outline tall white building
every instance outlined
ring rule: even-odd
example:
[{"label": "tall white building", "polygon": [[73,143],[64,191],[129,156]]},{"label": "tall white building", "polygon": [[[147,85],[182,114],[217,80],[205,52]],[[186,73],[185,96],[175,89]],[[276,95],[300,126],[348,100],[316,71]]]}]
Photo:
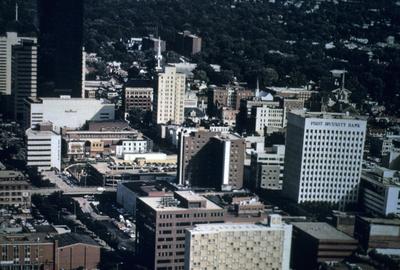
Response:
[{"label": "tall white building", "polygon": [[14,106],[14,120],[26,123],[25,103],[25,99],[29,97],[36,97],[37,93],[37,40],[32,38],[28,39],[21,39],[20,44],[13,47],[12,80],[12,91]]},{"label": "tall white building", "polygon": [[285,195],[298,203],[309,202],[325,202],[338,204],[342,208],[347,204],[357,202],[366,130],[366,121],[346,114],[330,113],[313,113],[302,111],[292,111],[288,116],[285,157],[285,177],[283,189]]},{"label": "tall white building", "polygon": [[176,124],[182,124],[184,121],[184,112],[185,90],[186,75],[176,72],[176,67],[167,66],[163,73],[158,73],[158,79],[157,88],[154,94],[153,113],[154,122],[158,124],[165,124],[170,121]]},{"label": "tall white building", "polygon": [[88,121],[107,121],[115,119],[115,105],[105,100],[78,98],[72,98],[69,96],[62,96],[59,98],[29,98],[26,103],[27,108],[26,108],[28,123],[28,127],[33,127],[37,124],[44,122],[52,122],[56,129],[63,128],[77,129],[81,127]]},{"label": "tall white building", "polygon": [[34,128],[30,128],[26,130],[27,146],[27,166],[37,167],[39,171],[45,170],[49,170],[53,168],[61,169],[61,135],[54,131],[51,123],[43,123]]},{"label": "tall white building", "polygon": [[185,244],[185,270],[219,269],[218,270],[244,269],[265,270],[263,269],[289,270],[292,232],[292,225],[283,224],[280,215],[270,215],[270,225],[238,224],[202,224],[186,231]]}]

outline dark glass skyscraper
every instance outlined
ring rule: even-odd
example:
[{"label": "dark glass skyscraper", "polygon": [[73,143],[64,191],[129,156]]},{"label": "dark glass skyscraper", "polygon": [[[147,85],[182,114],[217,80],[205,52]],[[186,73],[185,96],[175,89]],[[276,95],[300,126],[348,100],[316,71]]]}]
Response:
[{"label": "dark glass skyscraper", "polygon": [[57,97],[61,95],[71,95],[71,97],[81,97],[82,79],[82,59],[83,25],[83,0],[38,0],[39,32],[38,81],[38,97]]}]

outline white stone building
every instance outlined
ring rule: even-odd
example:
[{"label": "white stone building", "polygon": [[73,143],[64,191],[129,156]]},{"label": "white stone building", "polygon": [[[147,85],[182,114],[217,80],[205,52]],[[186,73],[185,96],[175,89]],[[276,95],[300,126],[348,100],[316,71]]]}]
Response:
[{"label": "white stone building", "polygon": [[239,224],[202,224],[186,231],[185,256],[185,270],[217,269],[222,270],[247,269],[262,270],[266,269],[283,270],[289,270],[292,232],[292,225],[283,224],[280,215],[271,215],[269,225]]},{"label": "white stone building", "polygon": [[366,130],[366,121],[346,114],[330,113],[313,113],[302,111],[292,111],[288,116],[285,156],[285,178],[283,186],[284,195],[298,203],[309,202],[325,202],[338,204],[341,208],[348,204],[357,202]]},{"label": "white stone building", "polygon": [[284,127],[285,117],[284,109],[277,107],[271,107],[267,105],[257,107],[253,107],[252,112],[252,117],[254,124],[254,131],[262,135],[264,134],[264,129],[267,128],[267,130],[278,130]]},{"label": "white stone building", "polygon": [[27,146],[27,166],[37,167],[39,171],[45,170],[49,170],[52,168],[61,169],[61,135],[54,131],[51,123],[42,123],[36,128],[30,128],[26,130]]}]

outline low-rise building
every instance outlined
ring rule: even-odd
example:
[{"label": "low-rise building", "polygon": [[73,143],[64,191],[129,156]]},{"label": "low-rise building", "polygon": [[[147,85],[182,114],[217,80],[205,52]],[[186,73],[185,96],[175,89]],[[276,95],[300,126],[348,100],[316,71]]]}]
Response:
[{"label": "low-rise building", "polygon": [[28,125],[27,127],[33,127],[37,124],[44,122],[52,122],[56,128],[63,128],[76,129],[80,128],[88,121],[106,121],[114,120],[115,116],[115,105],[105,100],[101,100],[85,98],[72,98],[69,96],[62,96],[59,98],[28,98],[26,104],[26,109]]},{"label": "low-rise building", "polygon": [[2,251],[2,256],[0,260],[1,269],[7,270],[16,269],[32,269],[55,270],[63,269],[68,270],[79,269],[81,268],[91,270],[97,269],[100,262],[100,246],[92,239],[85,235],[72,233],[68,233],[52,236],[46,233],[22,233],[18,234],[5,234],[0,236],[0,248]]},{"label": "low-rise building", "polygon": [[255,183],[255,188],[274,190],[282,190],[283,185],[284,173],[284,167],[285,145],[274,145],[273,147],[267,148],[265,152],[253,153],[251,160],[251,166],[252,178]]},{"label": "low-rise building", "polygon": [[61,135],[53,130],[53,126],[52,123],[42,123],[33,128],[26,129],[27,152],[26,156],[27,166],[37,167],[39,171],[44,170],[48,170],[52,168],[61,169]]},{"label": "low-rise building", "polygon": [[293,222],[292,256],[291,267],[295,269],[317,269],[317,266],[321,263],[339,262],[348,257],[357,249],[358,243],[355,239],[338,230],[326,223],[320,222]]},{"label": "low-rise building", "polygon": [[185,270],[217,269],[266,269],[289,270],[292,232],[292,225],[283,224],[280,215],[270,215],[268,225],[260,224],[205,224],[197,225],[192,229],[186,230]]},{"label": "low-rise building", "polygon": [[355,222],[354,233],[354,237],[359,240],[360,243],[364,250],[375,249],[377,248],[382,249],[400,249],[400,219],[371,218],[365,217],[357,216]]},{"label": "low-rise building", "polygon": [[1,170],[0,173],[0,207],[11,206],[17,205],[22,207],[29,208],[31,204],[31,185],[27,181],[25,176],[19,171]]},{"label": "low-rise building", "polygon": [[373,214],[384,216],[391,214],[400,214],[400,172],[380,167],[375,168],[370,170],[363,170],[361,175],[360,190],[360,196],[362,204],[366,211]]}]

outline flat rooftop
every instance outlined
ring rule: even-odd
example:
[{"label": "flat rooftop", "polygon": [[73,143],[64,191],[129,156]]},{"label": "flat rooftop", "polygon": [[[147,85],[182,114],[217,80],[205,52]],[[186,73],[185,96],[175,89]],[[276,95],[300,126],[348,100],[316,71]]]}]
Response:
[{"label": "flat rooftop", "polygon": [[[265,231],[273,229],[276,229],[265,225],[247,224],[222,223],[220,224],[200,224],[195,226],[194,228],[189,230],[192,234],[213,233],[225,232],[244,231]],[[278,227],[276,228],[280,228],[282,227]]]},{"label": "flat rooftop", "polygon": [[400,219],[395,219],[377,218],[359,217],[357,217],[371,224],[378,225],[391,225],[400,226]]},{"label": "flat rooftop", "polygon": [[118,130],[133,131],[135,130],[131,128],[127,122],[121,121],[92,121],[88,122],[88,131],[114,131]]},{"label": "flat rooftop", "polygon": [[28,233],[24,234],[6,234],[0,235],[0,243],[14,243],[18,244],[35,243],[53,243],[52,239],[51,239],[47,237],[48,233]]},{"label": "flat rooftop", "polygon": [[339,119],[358,120],[365,120],[368,118],[363,116],[343,113],[322,112],[311,112],[304,110],[294,110],[290,112],[290,113],[306,118],[310,118],[329,119]]},{"label": "flat rooftop", "polygon": [[60,135],[54,131],[44,130],[39,130],[30,128],[26,130],[26,135],[44,136],[50,136],[55,134],[56,135]]},{"label": "flat rooftop", "polygon": [[170,184],[169,182],[160,180],[148,180],[144,181],[131,181],[122,183],[123,186],[136,193],[140,196],[147,196],[145,195],[151,192],[168,192],[175,191],[176,187]]},{"label": "flat rooftop", "polygon": [[25,178],[24,174],[23,173],[19,171],[9,170],[4,170],[0,171],[0,182],[2,178],[12,178],[10,177],[16,178],[18,177]]},{"label": "flat rooftop", "polygon": [[292,225],[303,231],[308,234],[314,238],[319,240],[348,241],[354,241],[356,240],[346,234],[336,229],[327,223],[321,222],[293,222]]},{"label": "flat rooftop", "polygon": [[[167,197],[140,197],[139,200],[146,204],[153,209],[159,212],[167,211],[182,211],[182,212],[195,209],[197,208],[189,208],[181,207],[179,203],[175,205],[171,205],[167,206],[163,205],[162,200],[162,199]],[[214,203],[200,196],[200,197],[206,201],[205,207],[200,209],[211,210],[222,210],[224,209],[220,207]],[[171,201],[175,198],[171,196]]]}]

